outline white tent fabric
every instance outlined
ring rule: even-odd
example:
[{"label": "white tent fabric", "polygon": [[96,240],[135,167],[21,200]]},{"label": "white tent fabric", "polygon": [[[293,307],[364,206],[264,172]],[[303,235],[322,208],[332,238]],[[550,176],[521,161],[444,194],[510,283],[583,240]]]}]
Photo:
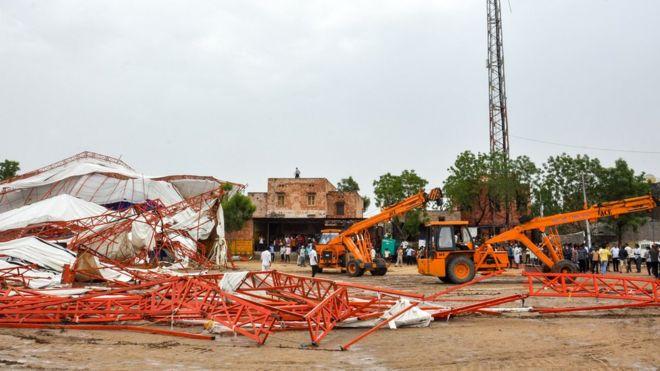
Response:
[{"label": "white tent fabric", "polygon": [[183,200],[172,184],[162,181],[155,181],[143,178],[130,179],[120,179],[102,174],[88,174],[65,179],[56,184],[47,184],[28,189],[14,190],[3,195],[0,205],[0,213],[57,195],[68,194],[93,203],[105,205],[120,202],[140,203],[149,200],[159,199],[167,206]]},{"label": "white tent fabric", "polygon": [[[147,222],[145,216],[139,216],[131,225],[130,241],[134,248],[138,249],[140,248],[144,248],[148,251],[153,251],[156,244],[155,237],[155,232],[154,228],[149,224]],[[160,232],[160,228],[158,226],[156,231]]]},{"label": "white tent fabric", "polygon": [[148,200],[160,199],[166,206],[184,200],[172,183],[165,181],[154,180],[125,166],[90,157],[76,160],[29,177],[2,184],[2,189],[6,192],[0,199],[0,212],[11,210],[47,198],[62,194],[68,194],[96,204],[109,204],[119,202],[139,203]]},{"label": "white tent fabric", "polygon": [[220,282],[220,288],[225,292],[229,293],[233,293],[240,285],[244,280],[248,273],[248,271],[243,271],[239,272],[228,272],[224,274]]},{"label": "white tent fabric", "polygon": [[[417,307],[414,307],[388,323],[389,329],[396,329],[402,327],[428,327],[433,319],[432,314]],[[407,307],[411,304],[409,300],[405,299],[400,299],[395,303],[380,317],[376,319],[363,320],[359,320],[355,317],[347,319],[337,324],[337,327],[350,328],[372,327],[385,320],[386,320]]]},{"label": "white tent fabric", "polygon": [[19,259],[39,266],[52,271],[62,272],[65,264],[73,266],[76,257],[75,253],[58,245],[49,243],[40,239],[33,237],[26,237],[6,242],[0,243],[0,256],[5,256],[11,258]]},{"label": "white tent fabric", "polygon": [[175,186],[179,193],[186,199],[192,197],[199,195],[203,193],[208,192],[219,187],[220,183],[216,181],[208,179],[197,178],[182,178],[180,179],[168,179],[167,181]]},{"label": "white tent fabric", "polygon": [[172,217],[167,219],[166,223],[172,223],[171,229],[180,230],[187,230],[194,239],[203,240],[208,238],[215,225],[215,221],[211,217],[209,210],[215,204],[216,200],[210,200],[203,205],[200,211],[196,211],[191,208],[186,208]]},{"label": "white tent fabric", "polygon": [[85,201],[67,194],[63,194],[12,210],[0,214],[0,231],[8,230],[18,228],[40,223],[58,221],[69,221],[99,215],[105,213],[107,209],[94,203]]}]

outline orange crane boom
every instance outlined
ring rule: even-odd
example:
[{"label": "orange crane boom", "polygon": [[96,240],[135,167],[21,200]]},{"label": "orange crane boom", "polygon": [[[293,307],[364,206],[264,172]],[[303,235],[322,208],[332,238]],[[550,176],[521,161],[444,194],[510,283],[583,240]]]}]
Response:
[{"label": "orange crane boom", "polygon": [[[542,217],[538,217],[504,232],[485,241],[482,246],[490,246],[494,244],[512,241],[517,241],[521,243],[533,252],[545,266],[557,272],[567,272],[574,268],[564,259],[556,228],[560,225],[567,224],[589,220],[593,221],[605,217],[613,217],[636,212],[649,211],[657,207],[655,199],[650,195],[616,201],[601,203],[582,210]],[[526,236],[524,232],[537,230],[544,233],[543,241],[540,247],[535,244]],[[548,254],[544,253],[543,246],[548,250]]]},{"label": "orange crane boom", "polygon": [[379,258],[372,262],[370,251],[372,247],[368,229],[380,223],[419,207],[430,201],[441,201],[442,193],[439,188],[434,188],[427,194],[423,191],[409,197],[396,204],[385,208],[379,213],[371,217],[356,223],[335,236],[326,243],[317,245],[316,249],[319,255],[319,268],[339,268],[344,269],[352,276],[360,276],[367,270],[376,275],[384,275],[387,270],[386,262]]},{"label": "orange crane boom", "polygon": [[423,191],[409,197],[393,205],[386,207],[379,213],[367,219],[357,222],[342,232],[328,243],[337,243],[347,237],[357,234],[382,222],[390,220],[396,216],[401,215],[407,212],[423,205],[430,200],[437,201],[441,199],[442,193],[439,188],[435,188],[430,191],[428,195]]}]

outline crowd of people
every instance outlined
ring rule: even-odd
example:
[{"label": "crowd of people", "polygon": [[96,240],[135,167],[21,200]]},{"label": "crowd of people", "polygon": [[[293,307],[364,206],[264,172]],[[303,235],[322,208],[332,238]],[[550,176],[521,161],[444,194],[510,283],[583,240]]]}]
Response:
[{"label": "crowd of people", "polygon": [[[633,269],[638,273],[642,273],[642,265],[646,265],[647,274],[653,277],[659,278],[658,271],[660,267],[659,258],[660,245],[655,244],[642,248],[638,243],[631,247],[629,243],[621,247],[613,244],[590,248],[585,244],[565,244],[562,249],[563,259],[573,261],[579,268],[579,273],[591,273],[604,274],[608,272],[616,272],[623,273],[624,269],[626,273],[632,273]],[[510,263],[510,267],[519,267],[523,264],[539,265],[538,259],[532,251],[517,244],[509,244],[507,248]]]},{"label": "crowd of people", "polygon": [[269,270],[278,257],[281,263],[291,263],[291,256],[295,253],[297,257],[296,265],[304,267],[308,264],[312,267],[313,275],[317,274],[318,266],[318,257],[315,250],[316,242],[314,238],[301,235],[295,236],[287,236],[270,241],[267,246],[264,237],[259,237],[257,245],[257,249],[262,251],[260,255],[262,270]]},{"label": "crowd of people", "polygon": [[[562,253],[565,260],[569,260],[577,264],[579,273],[590,273],[603,274],[610,272],[629,273],[634,272],[641,273],[645,264],[647,274],[656,278],[660,278],[659,274],[660,264],[659,259],[660,245],[656,244],[649,245],[644,248],[637,244],[633,247],[626,243],[622,248],[614,244],[590,248],[585,244],[565,244],[562,249]],[[263,270],[269,270],[278,256],[281,263],[290,263],[292,254],[296,252],[297,258],[296,265],[303,267],[311,265],[313,276],[320,271],[318,267],[318,256],[316,250],[316,240],[312,237],[298,236],[287,236],[270,241],[267,246],[262,236],[258,241],[258,249],[263,251],[260,256]],[[419,252],[407,241],[402,241],[392,255],[387,249],[381,252],[373,246],[371,250],[371,259],[382,258],[398,267],[405,265],[416,265]],[[539,259],[532,250],[515,243],[506,246],[510,264],[509,268],[519,268],[523,265],[540,265]]]}]

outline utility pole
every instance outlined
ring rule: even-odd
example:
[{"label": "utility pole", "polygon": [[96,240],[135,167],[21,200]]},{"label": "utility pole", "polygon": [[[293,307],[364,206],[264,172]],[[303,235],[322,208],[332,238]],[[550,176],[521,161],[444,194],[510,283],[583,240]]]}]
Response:
[{"label": "utility pole", "polygon": [[[586,220],[585,221],[586,225],[587,243],[587,247],[591,250],[592,245],[591,241],[591,237],[590,224],[588,219]],[[584,173],[581,174],[582,180],[582,187],[583,195],[584,209],[587,209],[588,205],[587,201],[586,192],[585,180]]]},{"label": "utility pole", "polygon": [[490,149],[491,153],[498,152],[504,153],[508,159],[509,153],[508,116],[507,111],[505,81],[503,44],[501,14],[501,5],[500,0],[487,0],[487,22],[488,44],[488,57],[487,61],[489,92],[489,111],[490,133]]}]

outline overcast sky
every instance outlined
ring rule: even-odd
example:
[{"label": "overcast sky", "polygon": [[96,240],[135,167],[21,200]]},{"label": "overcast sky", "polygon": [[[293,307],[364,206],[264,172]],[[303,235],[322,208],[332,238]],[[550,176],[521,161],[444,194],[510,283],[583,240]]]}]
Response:
[{"label": "overcast sky", "polygon": [[[434,185],[441,185],[455,156],[463,150],[487,151],[489,147],[486,54],[486,0],[400,1],[14,1],[0,0],[0,119],[2,130],[0,158],[18,159],[24,172],[86,150],[120,157],[145,174],[202,174],[249,184],[248,191],[265,191],[267,178],[292,176],[297,165],[305,177],[326,177],[334,182],[351,174],[370,195],[372,181],[383,173],[414,169]],[[574,145],[660,152],[660,0],[566,0],[540,1],[504,0],[504,41],[512,155],[528,154],[539,165],[549,156],[563,152],[595,155],[608,165],[621,156],[637,169],[660,176],[660,155],[576,149],[522,140],[513,136]]]}]

